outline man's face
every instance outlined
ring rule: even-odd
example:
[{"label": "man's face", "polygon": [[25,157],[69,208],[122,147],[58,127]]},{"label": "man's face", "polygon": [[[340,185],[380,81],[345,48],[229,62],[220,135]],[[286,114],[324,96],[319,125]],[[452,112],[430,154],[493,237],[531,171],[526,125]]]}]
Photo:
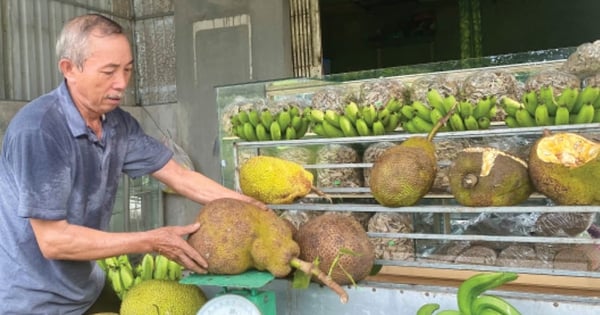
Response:
[{"label": "man's face", "polygon": [[81,70],[69,61],[65,68],[61,65],[63,73],[67,79],[69,90],[77,107],[84,116],[90,115],[94,116],[101,115],[114,109],[120,104],[132,73],[133,61],[129,42],[124,35],[114,35],[101,37],[92,35],[87,48],[89,53]]}]

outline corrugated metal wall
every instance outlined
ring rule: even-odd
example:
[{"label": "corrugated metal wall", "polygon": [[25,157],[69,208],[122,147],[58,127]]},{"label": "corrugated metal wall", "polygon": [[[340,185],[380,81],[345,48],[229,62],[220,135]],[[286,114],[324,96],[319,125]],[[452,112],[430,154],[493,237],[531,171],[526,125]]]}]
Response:
[{"label": "corrugated metal wall", "polygon": [[176,102],[174,30],[173,19],[174,5],[172,0],[4,0],[0,0],[0,20],[1,24],[0,53],[0,100],[30,100],[56,87],[61,79],[56,63],[55,47],[56,37],[65,22],[75,16],[90,12],[95,12],[109,15],[124,26],[131,35],[136,55],[136,72],[123,106],[139,104],[147,105],[171,103]]}]

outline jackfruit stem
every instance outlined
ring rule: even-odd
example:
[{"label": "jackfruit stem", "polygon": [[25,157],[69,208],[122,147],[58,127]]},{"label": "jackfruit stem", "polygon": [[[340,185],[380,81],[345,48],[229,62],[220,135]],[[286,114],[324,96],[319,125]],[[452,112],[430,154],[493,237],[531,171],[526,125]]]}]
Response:
[{"label": "jackfruit stem", "polygon": [[319,280],[337,294],[340,298],[341,303],[346,304],[349,298],[347,292],[337,283],[329,276],[324,273],[316,266],[309,262],[304,261],[297,258],[293,258],[290,262],[290,265],[295,268],[298,269],[307,274],[311,274],[318,278]]},{"label": "jackfruit stem", "polygon": [[319,196],[324,198],[328,200],[329,203],[333,203],[332,198],[328,195],[322,191],[317,188],[313,186],[311,186],[311,191],[313,192]]},{"label": "jackfruit stem", "polygon": [[440,119],[438,121],[433,127],[431,131],[429,132],[427,136],[427,140],[428,142],[432,142],[432,140],[442,126],[444,126],[447,122],[452,114],[456,111],[457,106],[456,102],[447,113]]}]

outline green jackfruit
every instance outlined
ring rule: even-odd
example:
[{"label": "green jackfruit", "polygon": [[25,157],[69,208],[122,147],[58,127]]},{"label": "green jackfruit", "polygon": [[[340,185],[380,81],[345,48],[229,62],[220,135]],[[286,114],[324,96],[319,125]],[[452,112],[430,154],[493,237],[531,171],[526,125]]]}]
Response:
[{"label": "green jackfruit", "polygon": [[194,285],[187,285],[171,280],[166,280],[150,279],[142,282],[132,287],[124,297],[120,309],[120,315],[146,315],[150,314],[165,315],[185,315],[196,314],[201,307],[206,303],[207,299],[205,295],[201,289]]},{"label": "green jackfruit", "polygon": [[449,185],[452,193],[458,203],[465,206],[510,206],[526,201],[534,190],[533,185],[530,181],[526,162],[514,156],[496,149],[487,147],[473,147],[462,150],[453,161],[449,169]]},{"label": "green jackfruit", "polygon": [[558,204],[565,205],[583,205],[600,204],[600,190],[596,189],[600,176],[600,144],[574,133],[563,132],[552,134],[546,132],[541,138],[536,141],[530,152],[529,163],[529,173],[532,181],[537,191],[545,195]]},{"label": "green jackfruit", "polygon": [[312,191],[328,199],[330,198],[313,186],[314,177],[312,173],[306,170],[299,164],[294,162],[279,158],[267,156],[254,156],[243,163],[240,167],[240,187],[243,193],[265,203],[278,204],[288,204],[299,198],[304,197]]}]

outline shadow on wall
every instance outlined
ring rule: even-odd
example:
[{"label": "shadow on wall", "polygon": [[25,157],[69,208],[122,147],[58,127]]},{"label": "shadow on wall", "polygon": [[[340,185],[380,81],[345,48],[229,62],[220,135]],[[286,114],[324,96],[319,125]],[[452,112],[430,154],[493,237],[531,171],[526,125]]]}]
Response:
[{"label": "shadow on wall", "polygon": [[23,102],[0,101],[0,144],[1,146],[5,131],[10,121],[20,108],[24,106],[27,103]]}]

